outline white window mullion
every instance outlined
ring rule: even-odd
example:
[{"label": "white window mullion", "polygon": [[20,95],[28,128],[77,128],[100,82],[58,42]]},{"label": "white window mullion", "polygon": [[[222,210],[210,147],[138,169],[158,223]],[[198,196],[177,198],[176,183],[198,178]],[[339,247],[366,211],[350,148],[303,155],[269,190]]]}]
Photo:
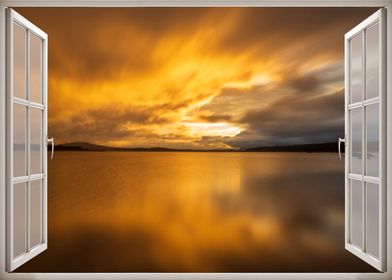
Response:
[{"label": "white window mullion", "polygon": [[[362,149],[362,174],[364,177],[366,170],[366,166],[367,152],[366,145],[367,140],[366,135],[366,112],[365,108],[364,103],[366,99],[366,83],[367,85],[366,76],[366,39],[367,35],[365,31],[360,31],[363,33],[362,40],[362,86],[363,84],[362,91]],[[366,226],[367,200],[367,187],[365,182],[362,178],[362,224],[363,228],[362,241],[362,248],[366,253],[366,232],[367,224]]]},{"label": "white window mullion", "polygon": [[[29,252],[30,244],[30,227],[31,229],[30,220],[30,198],[31,200],[30,188],[31,184],[29,179],[26,185],[26,215],[26,242],[27,248],[26,252]],[[30,161],[31,155],[30,147],[31,137],[31,110],[29,105],[27,108],[27,123],[26,121],[27,127],[26,131],[27,137],[26,145],[27,151],[27,174],[30,179],[31,171]],[[29,72],[30,66],[30,33],[27,29],[27,36],[26,45],[27,43],[26,52],[26,98],[29,102],[30,98],[30,70]],[[29,104],[30,106],[30,101]]]}]

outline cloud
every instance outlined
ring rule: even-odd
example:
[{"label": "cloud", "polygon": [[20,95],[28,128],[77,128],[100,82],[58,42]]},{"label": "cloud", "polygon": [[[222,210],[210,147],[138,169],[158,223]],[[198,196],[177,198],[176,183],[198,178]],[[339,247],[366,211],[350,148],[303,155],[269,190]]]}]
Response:
[{"label": "cloud", "polygon": [[320,85],[320,82],[317,76],[311,75],[307,75],[303,76],[295,76],[289,77],[283,82],[282,86],[286,86],[291,88],[296,91],[302,93],[308,93],[314,91],[316,91]]},{"label": "cloud", "polygon": [[[186,127],[188,122],[202,122],[205,127],[214,123],[222,123],[222,127],[240,128],[242,133],[223,141],[225,145],[238,145],[269,144],[333,140],[341,131],[341,112],[330,108],[335,105],[340,109],[342,98],[327,95],[343,89],[343,35],[377,8],[120,8],[16,8],[25,16],[49,34],[49,132],[57,138],[59,143],[71,141],[87,141],[96,143],[128,146],[157,144],[177,147],[182,146],[207,148],[214,144],[211,138],[203,143],[204,138]],[[222,139],[216,136],[216,146],[222,146]],[[206,128],[204,137],[211,135]]]},{"label": "cloud", "polygon": [[[275,102],[270,106],[263,109],[247,113],[241,121],[249,126],[248,134],[254,134],[255,139],[248,145],[255,145],[259,141],[258,145],[264,145],[306,143],[325,142],[334,141],[344,133],[344,94],[342,90],[336,92],[312,98],[300,97],[296,96],[288,98],[283,98]],[[237,143],[240,145],[246,145],[246,135],[242,143]]]},{"label": "cloud", "polygon": [[152,128],[156,128],[162,125],[172,123],[171,115],[160,114],[160,112],[174,108],[178,108],[178,105],[162,104],[152,108],[140,107],[135,107],[113,106],[101,107],[84,111],[82,114],[72,116],[70,120],[56,122],[52,122],[49,127],[51,133],[58,135],[62,135],[66,141],[72,141],[72,139],[100,139],[101,142],[118,140],[122,142],[126,139],[134,137],[145,137],[152,133]]},{"label": "cloud", "polygon": [[343,65],[338,61],[332,61],[303,72],[286,70],[279,81],[274,81],[262,86],[252,86],[248,88],[223,88],[219,95],[201,109],[209,110],[210,117],[214,116],[211,112],[219,116],[225,112],[230,112],[230,120],[233,124],[243,128],[242,132],[233,139],[227,139],[226,143],[232,146],[242,148],[269,145],[277,145],[311,143],[335,141],[337,137],[342,136],[344,125],[344,118],[343,107],[344,103],[343,80]]},{"label": "cloud", "polygon": [[216,114],[212,112],[208,111],[201,111],[196,115],[197,120],[204,122],[212,123],[221,122],[230,122],[233,120],[233,116],[229,114],[223,114],[225,113],[220,114]]}]

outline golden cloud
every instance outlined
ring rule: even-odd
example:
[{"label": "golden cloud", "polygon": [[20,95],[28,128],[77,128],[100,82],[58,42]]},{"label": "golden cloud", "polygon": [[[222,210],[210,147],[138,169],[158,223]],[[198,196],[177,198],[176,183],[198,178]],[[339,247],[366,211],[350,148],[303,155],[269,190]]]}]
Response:
[{"label": "golden cloud", "polygon": [[[301,102],[298,94],[315,97],[335,92],[343,87],[343,34],[375,9],[365,8],[296,9],[260,8],[140,8],[105,9],[101,8],[19,8],[18,10],[48,33],[49,37],[49,130],[60,142],[83,141],[116,146],[159,146],[183,148],[224,148],[242,147],[270,142],[274,140],[274,131],[263,134],[263,120],[258,121],[259,129],[254,129],[254,124],[247,121],[255,111],[270,110],[273,104],[290,104],[294,98]],[[323,140],[328,140],[341,130],[339,122]],[[323,118],[343,118],[343,113],[332,115],[328,109]],[[309,141],[306,135],[295,139],[300,142]],[[282,105],[278,109],[284,111],[290,108]],[[312,141],[317,141],[317,135],[310,135]]]}]

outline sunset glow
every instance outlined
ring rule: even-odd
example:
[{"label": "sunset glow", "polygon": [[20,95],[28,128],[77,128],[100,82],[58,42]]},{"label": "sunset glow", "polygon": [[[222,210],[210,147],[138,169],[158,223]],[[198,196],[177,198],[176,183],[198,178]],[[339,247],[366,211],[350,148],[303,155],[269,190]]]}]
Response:
[{"label": "sunset glow", "polygon": [[333,141],[343,133],[343,34],[369,14],[369,9],[343,9],[215,8],[187,8],[88,9],[37,9],[17,9],[49,34],[49,132],[61,143],[80,141],[112,146],[208,149],[221,148],[235,149],[267,145],[314,143]]}]

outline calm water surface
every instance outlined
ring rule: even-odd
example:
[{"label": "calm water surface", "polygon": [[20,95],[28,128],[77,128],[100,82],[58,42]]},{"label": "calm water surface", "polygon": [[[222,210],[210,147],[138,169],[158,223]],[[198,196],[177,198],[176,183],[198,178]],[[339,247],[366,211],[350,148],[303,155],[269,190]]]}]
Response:
[{"label": "calm water surface", "polygon": [[350,271],[373,271],[370,267],[344,250],[344,163],[338,159],[336,154],[278,153],[213,153],[191,152],[57,152],[53,160],[49,162],[49,249],[22,267],[17,271],[54,272],[231,272]]}]

